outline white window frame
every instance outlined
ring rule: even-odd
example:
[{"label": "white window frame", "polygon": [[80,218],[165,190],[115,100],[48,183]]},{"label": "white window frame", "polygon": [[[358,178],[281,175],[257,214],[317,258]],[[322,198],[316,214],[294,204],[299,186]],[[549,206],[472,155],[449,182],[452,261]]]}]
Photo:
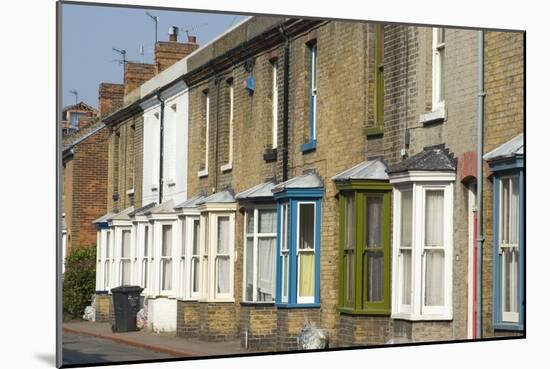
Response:
[{"label": "white window frame", "polygon": [[159,158],[160,150],[160,112],[156,109],[151,112],[149,121],[150,121],[149,125],[151,134],[152,146],[152,157],[151,163],[152,167],[151,174],[151,190],[158,190],[159,183],[160,161],[160,156]]},{"label": "white window frame", "polygon": [[[224,302],[234,302],[234,289],[235,237],[234,231],[235,227],[235,215],[234,211],[217,211],[207,210],[201,212],[201,219],[200,223],[201,233],[200,243],[201,259],[199,266],[200,270],[201,278],[199,285],[199,300],[203,301]],[[229,217],[229,249],[228,254],[222,254],[229,257],[229,291],[226,293],[217,293],[217,278],[216,274],[217,270],[216,266],[217,256],[217,238],[218,222],[221,217]]]},{"label": "white window frame", "polygon": [[234,130],[234,86],[232,82],[230,82],[229,85],[230,112],[229,121],[229,126],[228,149],[228,161],[226,164],[222,165],[220,169],[222,172],[231,170],[233,161],[233,152]]},{"label": "white window frame", "polygon": [[[290,212],[290,202],[284,202],[281,207],[281,224],[281,248],[280,252],[279,257],[281,257],[281,273],[282,275],[280,279],[281,281],[281,302],[286,303],[289,301],[290,275],[289,266],[290,268],[290,247],[289,240],[290,224],[289,220]],[[282,270],[285,268],[284,258],[286,255],[287,261],[286,266],[286,270]],[[285,280],[285,273],[286,275],[286,286],[283,284]],[[284,293],[286,287],[286,295]]]},{"label": "white window frame", "polygon": [[277,82],[278,76],[278,61],[276,60],[272,62],[272,148],[276,149],[278,145],[278,86]]},{"label": "white window frame", "polygon": [[[158,238],[159,244],[159,276],[159,286],[160,294],[164,296],[169,296],[173,295],[176,283],[175,282],[175,274],[174,251],[174,246],[177,245],[176,239],[175,224],[171,222],[160,222],[159,227],[160,232],[160,237]],[[172,269],[171,276],[171,284],[170,289],[164,289],[163,282],[164,265],[163,261],[167,259],[170,260]],[[170,256],[165,256],[162,254],[163,252],[164,232],[164,227],[171,227],[171,243]]]},{"label": "white window frame", "polygon": [[[164,174],[166,178],[166,185],[171,186],[175,185],[177,160],[176,159],[176,149],[177,141],[176,143],[177,131],[177,120],[178,104],[174,101],[167,110],[169,114],[169,119],[167,119],[167,126],[163,133],[165,142],[169,143],[169,145],[165,145],[165,149],[166,151],[164,155],[165,157],[166,173]],[[166,146],[169,146],[167,151]]]},{"label": "white window frame", "polygon": [[106,236],[105,251],[104,255],[105,255],[103,262],[104,262],[104,268],[102,277],[103,281],[104,290],[110,290],[111,286],[111,282],[113,267],[112,268],[113,258],[113,249],[114,244],[113,239],[113,230],[109,229],[106,232]]},{"label": "white window frame", "polygon": [[[212,271],[215,273],[212,280],[214,289],[213,291],[215,300],[222,299],[227,299],[232,298],[233,294],[232,292],[233,276],[232,268],[231,264],[232,260],[231,255],[232,250],[231,245],[231,236],[232,230],[231,219],[228,214],[219,214],[215,215],[215,226],[212,227],[213,237],[211,240],[216,242],[211,242],[211,252],[213,264]],[[225,293],[217,291],[219,282],[218,277],[218,260],[222,258],[227,258],[229,265],[228,277],[229,279],[229,287],[228,292]],[[228,224],[228,238],[227,242],[229,243],[228,247],[229,249],[227,253],[218,253],[218,235],[219,223],[222,218],[227,218]]]},{"label": "white window frame", "polygon": [[205,121],[205,153],[204,151],[205,159],[205,165],[204,169],[198,171],[198,177],[206,177],[208,174],[208,168],[209,146],[209,131],[210,121],[209,117],[210,113],[210,100],[209,93],[205,91],[205,108],[206,112]]},{"label": "white window frame", "polygon": [[310,127],[311,133],[310,142],[316,140],[316,118],[317,96],[317,44],[310,46],[311,60],[310,71],[311,75],[310,88],[310,96],[312,100],[311,104],[310,109],[312,109],[312,119],[310,123]]},{"label": "white window frame", "polygon": [[[518,290],[519,256],[519,216],[519,188],[517,201],[518,205],[516,209],[517,218],[515,220],[517,223],[517,227],[516,236],[518,241],[515,243],[510,242],[506,243],[504,242],[503,231],[503,215],[504,193],[503,189],[505,180],[509,182],[508,204],[508,230],[510,230],[512,226],[512,220],[510,206],[513,200],[513,194],[512,179],[517,178],[517,184],[519,187],[519,174],[513,174],[500,177],[499,181],[500,181],[499,187],[500,191],[499,196],[499,212],[498,216],[499,226],[499,233],[498,237],[499,247],[499,254],[502,256],[500,270],[501,276],[501,304],[502,321],[510,323],[519,323],[519,304],[517,296],[519,292]],[[505,264],[505,259],[503,256],[505,249],[515,250],[517,255],[515,260],[517,272],[515,276],[511,276],[517,289],[511,291],[516,293],[516,312],[504,310],[505,306]]]},{"label": "white window frame", "polygon": [[[445,29],[437,27],[432,29],[432,111],[444,109],[445,105],[445,85],[444,72],[445,68],[440,66],[445,63],[445,57],[440,53],[445,51],[445,39],[443,42],[439,42],[441,32],[445,32]],[[443,91],[441,91],[441,84],[443,84]]]},{"label": "white window frame", "polygon": [[[151,273],[153,258],[152,237],[151,235],[152,225],[147,223],[138,225],[138,232],[140,240],[140,255],[141,255],[139,283],[142,288],[144,288],[143,293],[148,293],[151,288]],[[147,249],[147,255],[145,252]]]},{"label": "white window frame", "polygon": [[[317,281],[315,279],[317,266],[315,264],[317,250],[316,249],[316,237],[317,214],[317,205],[315,201],[296,201],[297,211],[297,217],[296,221],[297,225],[296,232],[296,261],[297,265],[296,284],[296,288],[297,304],[315,303],[315,295],[316,285]],[[300,209],[301,205],[306,205],[311,203],[313,206],[313,249],[301,250],[299,248],[301,224],[300,223]],[[305,253],[309,253],[313,252],[314,265],[313,274],[312,278],[314,283],[313,288],[313,295],[309,296],[300,296],[300,254]]]},{"label": "white window frame", "polygon": [[[190,259],[189,263],[190,265],[188,269],[189,271],[189,296],[192,298],[198,298],[200,294],[200,279],[201,275],[200,262],[201,259],[200,252],[201,245],[200,244],[201,227],[200,223],[200,219],[197,215],[196,217],[190,217],[190,236],[188,237],[189,243],[189,251]],[[194,267],[199,269],[196,277],[197,279],[197,291],[194,290],[194,284],[195,280]],[[194,228],[195,222],[198,222],[199,226],[199,230],[195,241]],[[196,240],[197,246],[197,254],[193,253],[193,245]],[[196,259],[197,261],[196,265],[192,262]]]},{"label": "white window frame", "polygon": [[[245,213],[244,225],[244,240],[243,244],[245,245],[243,253],[243,301],[248,302],[275,302],[275,289],[273,292],[271,301],[258,301],[258,240],[260,239],[273,238],[276,243],[277,232],[271,233],[260,233],[258,228],[259,222],[259,212],[263,210],[272,211],[277,211],[275,204],[271,205],[258,205],[253,208],[248,209]],[[247,258],[247,250],[246,245],[248,238],[253,238],[253,270],[251,271],[253,284],[253,296],[251,300],[246,299],[247,275],[248,271],[246,262]],[[248,212],[253,211],[253,229],[252,233],[247,233]],[[275,273],[273,276],[273,286],[276,287]],[[276,264],[276,258],[274,258],[274,269]]]},{"label": "white window frame", "polygon": [[[132,245],[131,234],[131,227],[120,227],[120,241],[119,246],[120,244],[119,252],[120,258],[118,263],[119,265],[119,276],[118,280],[120,285],[132,285],[132,264],[131,249]],[[127,232],[129,236],[128,240],[130,244],[129,247],[129,254],[125,256],[123,255],[124,247],[124,234]],[[130,270],[129,275],[130,281],[124,281],[123,278],[125,267],[126,262]]]},{"label": "white window frame", "polygon": [[[392,288],[392,318],[396,319],[417,320],[452,320],[453,266],[453,193],[455,174],[422,172],[415,176],[405,178],[389,179],[395,185],[393,191],[393,225]],[[440,306],[424,306],[424,256],[425,220],[426,192],[432,190],[444,190],[444,228],[443,232],[444,246],[444,304]],[[410,189],[412,183],[412,247],[411,256],[412,260],[411,267],[411,305],[404,305],[401,298],[402,292],[401,280],[402,274],[402,261],[400,257],[401,203],[401,193],[406,189]]]}]

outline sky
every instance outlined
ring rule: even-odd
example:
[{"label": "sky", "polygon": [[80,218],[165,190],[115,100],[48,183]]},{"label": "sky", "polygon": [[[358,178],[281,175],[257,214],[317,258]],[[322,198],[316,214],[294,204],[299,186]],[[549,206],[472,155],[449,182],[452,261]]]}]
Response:
[{"label": "sky", "polygon": [[[175,11],[99,6],[64,4],[62,10],[62,106],[75,104],[75,96],[68,91],[75,89],[78,93],[78,100],[97,108],[98,104],[98,87],[101,82],[123,83],[123,66],[117,60],[122,58],[112,48],[127,50],[126,60],[153,63],[155,35],[154,21],[146,15],[146,11],[159,18],[158,27],[158,41],[167,41],[169,26],[180,26],[178,41],[186,40],[185,30],[192,30],[188,33],[197,37],[197,43],[201,46],[244,19],[244,16],[229,14],[201,13],[186,11]],[[139,54],[141,45],[144,50],[144,55]]]}]

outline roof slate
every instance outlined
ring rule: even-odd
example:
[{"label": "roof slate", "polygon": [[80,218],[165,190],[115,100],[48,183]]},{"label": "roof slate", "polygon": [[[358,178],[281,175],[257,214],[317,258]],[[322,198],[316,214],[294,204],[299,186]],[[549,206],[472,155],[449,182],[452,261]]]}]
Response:
[{"label": "roof slate", "polygon": [[387,171],[388,174],[401,172],[416,171],[456,171],[456,160],[443,143],[439,145],[427,146],[424,150],[399,163],[389,167]]},{"label": "roof slate", "polygon": [[294,177],[273,187],[271,192],[276,193],[281,192],[287,189],[294,188],[323,188],[323,183],[321,179],[317,174],[313,173],[307,173],[302,175]]},{"label": "roof slate", "polygon": [[233,203],[235,202],[235,198],[231,191],[227,190],[223,190],[223,191],[215,193],[212,195],[207,197],[200,200],[195,203],[198,205],[206,203]]},{"label": "roof slate", "polygon": [[523,155],[524,153],[523,137],[523,133],[522,133],[491,151],[483,156],[483,160],[489,161]]},{"label": "roof slate", "polygon": [[147,211],[155,206],[156,206],[156,202],[152,202],[148,204],[136,209],[128,214],[129,217],[134,217],[140,215],[144,215]]},{"label": "roof slate", "polygon": [[273,194],[272,189],[276,185],[274,181],[269,181],[262,183],[239,193],[234,197],[238,200],[254,199],[265,198],[273,198]]},{"label": "roof slate", "polygon": [[181,203],[174,206],[174,209],[177,210],[187,208],[195,208],[198,202],[206,198],[203,194],[198,194],[187,200]]},{"label": "roof slate", "polygon": [[332,180],[336,182],[343,182],[353,180],[383,180],[387,181],[389,178],[386,172],[387,167],[382,158],[374,158],[367,160],[360,163],[351,168],[344,171],[332,177]]}]

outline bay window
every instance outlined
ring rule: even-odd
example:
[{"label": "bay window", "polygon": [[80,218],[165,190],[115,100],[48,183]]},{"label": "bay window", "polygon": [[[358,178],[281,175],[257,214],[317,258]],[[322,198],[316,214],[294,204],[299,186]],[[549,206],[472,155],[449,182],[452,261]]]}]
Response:
[{"label": "bay window", "polygon": [[523,135],[521,134],[488,153],[483,157],[488,163],[492,174],[493,190],[493,327],[498,330],[510,330],[519,331],[524,330],[525,300],[525,283],[524,279],[525,263],[525,220],[523,215],[525,210],[525,175],[524,168]]},{"label": "bay window", "polygon": [[161,256],[160,260],[161,276],[161,292],[168,292],[172,290],[172,225],[162,225]]},{"label": "bay window", "polygon": [[270,302],[274,301],[275,295],[275,272],[276,232],[277,216],[275,207],[255,207],[247,210],[245,214],[245,271],[244,269],[245,281],[243,300],[251,302]]},{"label": "bay window", "polygon": [[323,183],[316,174],[311,173],[299,176],[275,186],[272,190],[278,205],[278,219],[277,234],[281,236],[277,237],[277,267],[276,304],[288,307],[315,307],[319,305],[320,293],[320,234],[321,200],[323,193]]},{"label": "bay window", "polygon": [[388,182],[388,178],[385,172],[386,167],[383,161],[379,159],[370,159],[333,177],[339,192],[339,224],[340,244],[339,253],[340,257],[339,266],[339,291],[338,310],[348,314],[370,314],[377,315],[390,313],[390,202],[392,186]]},{"label": "bay window", "polygon": [[111,287],[110,277],[112,266],[111,267],[112,257],[112,231],[108,229],[105,241],[105,245],[104,268],[104,289],[108,291]]}]

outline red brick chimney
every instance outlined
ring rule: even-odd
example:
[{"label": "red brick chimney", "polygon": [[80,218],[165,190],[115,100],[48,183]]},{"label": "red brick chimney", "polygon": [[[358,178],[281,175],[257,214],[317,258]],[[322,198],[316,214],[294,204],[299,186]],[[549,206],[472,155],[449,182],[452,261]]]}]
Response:
[{"label": "red brick chimney", "polygon": [[154,77],[156,73],[156,68],[154,64],[150,64],[133,62],[126,62],[124,69],[124,95],[126,95],[141,85],[148,80]]},{"label": "red brick chimney", "polygon": [[120,84],[106,83],[100,83],[98,96],[99,96],[98,102],[99,112],[99,116],[103,117],[106,116],[119,108],[123,106],[124,89],[124,85]]},{"label": "red brick chimney", "polygon": [[188,41],[185,43],[178,43],[177,40],[179,31],[178,27],[172,26],[169,30],[169,41],[160,41],[155,44],[155,57],[156,73],[158,74],[178,61],[182,59],[197,49],[199,46],[196,42],[196,36],[188,36]]}]

